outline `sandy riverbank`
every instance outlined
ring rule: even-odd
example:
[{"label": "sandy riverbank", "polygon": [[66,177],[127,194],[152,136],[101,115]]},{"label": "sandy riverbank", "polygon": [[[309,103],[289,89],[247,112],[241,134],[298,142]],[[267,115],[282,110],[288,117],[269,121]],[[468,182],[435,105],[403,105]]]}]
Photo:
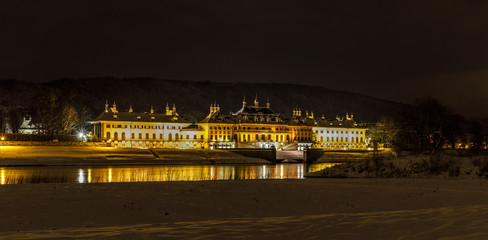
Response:
[{"label": "sandy riverbank", "polygon": [[0,146],[0,166],[84,166],[131,165],[138,164],[136,165],[189,164],[270,164],[266,160],[255,158],[247,157],[227,151],[189,150],[167,149],[150,149],[100,147],[60,146]]},{"label": "sandy riverbank", "polygon": [[75,239],[214,239],[244,238],[253,239],[406,239],[488,239],[487,223],[488,205],[488,181],[481,179],[468,180],[434,179],[307,179],[303,180],[266,180],[194,182],[90,184],[50,184],[6,185],[0,186],[0,239],[33,239],[52,238]]}]

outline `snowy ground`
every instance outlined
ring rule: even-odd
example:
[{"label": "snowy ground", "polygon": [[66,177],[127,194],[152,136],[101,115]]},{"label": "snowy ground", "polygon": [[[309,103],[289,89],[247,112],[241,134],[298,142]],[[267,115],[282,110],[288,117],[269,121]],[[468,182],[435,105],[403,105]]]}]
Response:
[{"label": "snowy ground", "polygon": [[83,239],[227,239],[231,238],[252,239],[465,239],[488,239],[488,181],[484,179],[402,179],[316,179],[294,180],[257,180],[235,181],[85,184],[46,184],[0,185],[0,239],[41,239],[46,238]]}]

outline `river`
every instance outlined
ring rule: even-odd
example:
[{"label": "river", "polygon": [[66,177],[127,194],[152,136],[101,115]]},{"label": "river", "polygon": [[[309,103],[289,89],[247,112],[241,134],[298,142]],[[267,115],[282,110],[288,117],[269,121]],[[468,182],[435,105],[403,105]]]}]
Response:
[{"label": "river", "polygon": [[294,163],[285,163],[287,164],[265,165],[173,165],[151,166],[125,166],[103,167],[34,167],[4,167],[0,168],[0,184],[58,183],[100,183],[123,182],[151,182],[174,181],[197,181],[220,180],[272,179],[303,179],[305,173],[316,171],[333,166],[333,163],[316,163],[312,164]]}]

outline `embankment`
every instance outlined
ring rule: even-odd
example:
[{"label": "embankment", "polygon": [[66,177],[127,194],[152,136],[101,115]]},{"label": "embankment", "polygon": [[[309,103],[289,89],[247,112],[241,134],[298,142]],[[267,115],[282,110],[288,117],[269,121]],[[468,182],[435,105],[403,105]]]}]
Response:
[{"label": "embankment", "polygon": [[0,146],[0,166],[86,166],[129,165],[185,164],[268,164],[269,162],[263,159],[247,157],[227,151],[190,150],[168,149],[146,149],[102,147],[70,146],[54,146]]}]

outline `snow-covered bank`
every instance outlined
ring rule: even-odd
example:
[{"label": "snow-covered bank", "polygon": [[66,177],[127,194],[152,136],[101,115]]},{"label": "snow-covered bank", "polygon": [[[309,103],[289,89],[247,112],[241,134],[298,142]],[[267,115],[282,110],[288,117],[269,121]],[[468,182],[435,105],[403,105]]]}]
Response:
[{"label": "snow-covered bank", "polygon": [[139,165],[148,164],[249,164],[268,164],[269,162],[262,159],[253,158],[242,156],[238,154],[226,151],[188,150],[166,149],[141,149],[133,148],[129,149],[108,147],[84,147],[62,146],[0,146],[0,166],[34,166],[38,165],[49,166],[59,166],[63,165],[67,166],[106,165],[131,165],[135,164]]},{"label": "snow-covered bank", "polygon": [[268,239],[272,238],[289,239],[331,238],[336,239],[431,239],[439,238],[460,239],[482,239],[488,237],[486,228],[488,209],[488,182],[483,180],[414,179],[308,179],[300,180],[189,182],[93,184],[48,184],[6,185],[0,186],[0,214],[0,239],[40,239],[47,238],[80,239],[154,239],[175,238],[222,239],[237,238]]},{"label": "snow-covered bank", "polygon": [[438,155],[415,155],[404,157],[382,158],[373,158],[369,157],[356,161],[350,161],[319,171],[306,174],[306,177],[343,178],[380,178],[384,177],[389,178],[406,177],[427,178],[440,177],[463,178],[471,178],[488,177],[488,156],[460,157],[442,154]]}]

